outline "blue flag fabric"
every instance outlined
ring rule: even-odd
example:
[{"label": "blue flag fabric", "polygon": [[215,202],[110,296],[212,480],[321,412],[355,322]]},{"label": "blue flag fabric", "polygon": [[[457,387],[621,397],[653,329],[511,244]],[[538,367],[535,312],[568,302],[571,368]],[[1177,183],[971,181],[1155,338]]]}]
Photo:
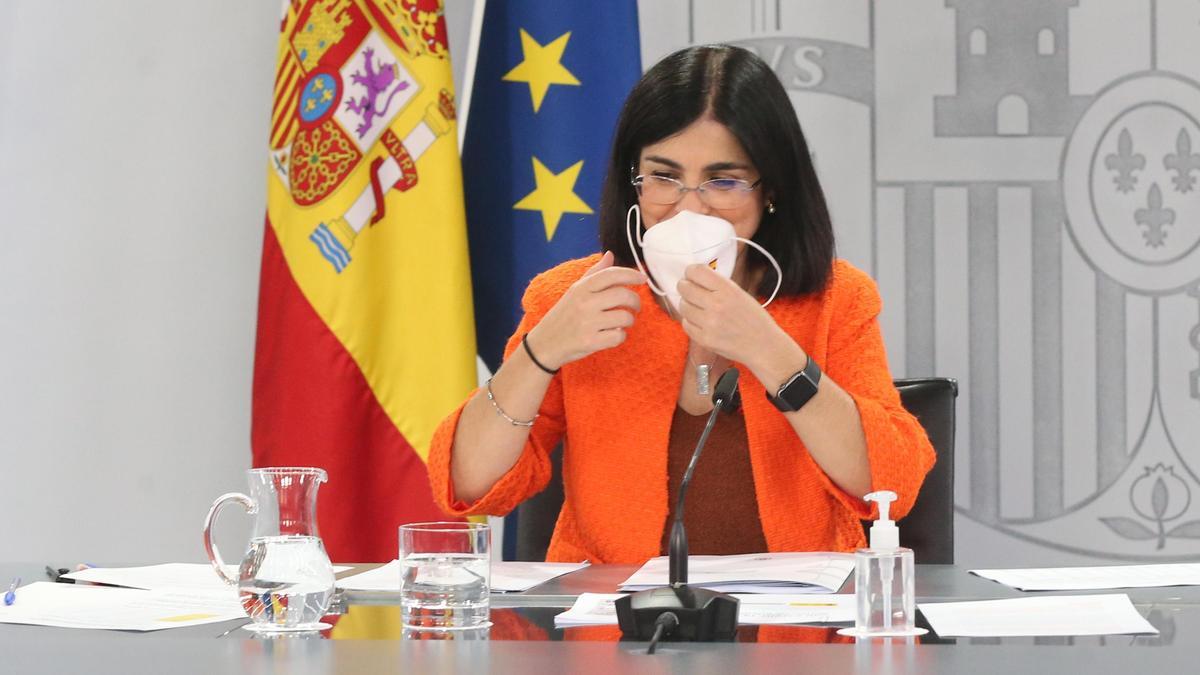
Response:
[{"label": "blue flag fabric", "polygon": [[493,372],[500,366],[505,342],[521,318],[521,296],[532,277],[564,260],[585,256],[598,250],[597,226],[600,194],[616,120],[624,99],[641,74],[636,0],[597,2],[593,0],[494,0],[486,4],[463,153],[463,169],[479,354]]}]

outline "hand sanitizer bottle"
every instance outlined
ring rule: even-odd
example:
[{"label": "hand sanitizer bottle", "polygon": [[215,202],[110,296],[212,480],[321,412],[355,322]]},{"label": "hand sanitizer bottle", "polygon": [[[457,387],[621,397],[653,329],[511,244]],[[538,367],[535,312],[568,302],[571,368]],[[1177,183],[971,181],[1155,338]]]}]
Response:
[{"label": "hand sanitizer bottle", "polygon": [[856,551],[856,621],[854,629],[845,629],[840,633],[860,637],[880,637],[921,635],[928,631],[914,627],[915,600],[914,595],[914,556],[912,550],[899,546],[899,530],[894,521],[889,518],[890,505],[898,496],[892,491],[877,491],[864,496],[865,500],[878,502],[879,519],[871,526],[869,533],[869,547]]}]

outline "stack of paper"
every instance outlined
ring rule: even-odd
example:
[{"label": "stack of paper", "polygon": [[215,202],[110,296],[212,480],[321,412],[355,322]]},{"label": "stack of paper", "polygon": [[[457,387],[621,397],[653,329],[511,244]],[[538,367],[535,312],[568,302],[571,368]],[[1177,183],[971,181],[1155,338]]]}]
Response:
[{"label": "stack of paper", "polygon": [[[491,562],[491,587],[492,592],[522,592],[556,577],[585,568],[588,563]],[[394,560],[389,563],[372,570],[340,579],[337,584],[340,588],[353,591],[381,591],[400,592],[400,570],[399,561]]]},{"label": "stack of paper", "polygon": [[[756,593],[833,593],[840,589],[854,568],[854,559],[852,554],[785,552],[720,556],[706,555],[689,556],[688,584],[725,592]],[[664,586],[669,583],[669,557],[663,556],[651,559],[619,587],[622,591],[634,591]]]},{"label": "stack of paper", "polygon": [[17,589],[15,602],[10,606],[0,606],[0,622],[74,628],[146,631],[197,625],[246,618],[246,614],[238,601],[236,592],[229,587],[217,591],[180,591],[109,588],[45,582],[37,582]]},{"label": "stack of paper", "polygon": [[1046,596],[999,600],[944,603],[919,603],[919,609],[940,637],[1078,636],[1120,634],[1158,634],[1157,630],[1139,614],[1125,594],[1105,595]]},{"label": "stack of paper", "polygon": [[1025,591],[1068,590],[1089,590],[1190,585],[1200,585],[1200,564],[1162,564],[1049,568],[970,570],[974,574]]},{"label": "stack of paper", "polygon": [[[738,623],[756,625],[853,622],[855,617],[855,599],[853,595],[811,594],[800,595],[782,594],[758,594],[754,595],[740,595]],[[617,623],[614,603],[621,594],[597,594],[585,593],[580,596],[570,610],[555,616],[555,626],[559,628],[593,625],[613,625]]]},{"label": "stack of paper", "polygon": [[[209,564],[170,563],[160,565],[118,568],[92,568],[63,575],[67,578],[86,583],[71,584],[39,582],[17,589],[15,602],[10,606],[0,608],[0,623],[17,623],[74,628],[149,631],[248,618],[239,601],[237,589],[220,579]],[[236,578],[238,571],[236,566],[226,566],[226,573]],[[114,587],[91,586],[92,582]],[[351,568],[335,567],[335,572]]]}]

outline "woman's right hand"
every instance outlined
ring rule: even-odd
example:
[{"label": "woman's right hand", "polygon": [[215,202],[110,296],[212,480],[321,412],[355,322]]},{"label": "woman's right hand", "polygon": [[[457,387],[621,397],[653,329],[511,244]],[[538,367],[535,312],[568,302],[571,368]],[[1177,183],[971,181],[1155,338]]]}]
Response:
[{"label": "woman's right hand", "polygon": [[641,304],[639,295],[628,286],[646,284],[646,275],[635,269],[615,266],[613,253],[609,251],[577,281],[571,286],[528,335],[527,339],[531,350],[543,364],[552,369],[557,369],[566,364],[602,350],[618,346],[626,339],[625,329],[632,325]]}]

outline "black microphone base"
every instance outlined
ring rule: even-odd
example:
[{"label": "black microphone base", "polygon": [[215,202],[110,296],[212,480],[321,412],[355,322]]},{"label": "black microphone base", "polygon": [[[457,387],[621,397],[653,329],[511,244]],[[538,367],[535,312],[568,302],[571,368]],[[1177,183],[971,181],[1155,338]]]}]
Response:
[{"label": "black microphone base", "polygon": [[733,642],[737,632],[738,599],[728,594],[697,587],[681,585],[674,587],[654,588],[623,596],[615,601],[618,623],[626,640],[648,641],[654,636],[658,616],[671,611],[678,617],[679,625],[668,635],[662,637],[662,641]]}]

